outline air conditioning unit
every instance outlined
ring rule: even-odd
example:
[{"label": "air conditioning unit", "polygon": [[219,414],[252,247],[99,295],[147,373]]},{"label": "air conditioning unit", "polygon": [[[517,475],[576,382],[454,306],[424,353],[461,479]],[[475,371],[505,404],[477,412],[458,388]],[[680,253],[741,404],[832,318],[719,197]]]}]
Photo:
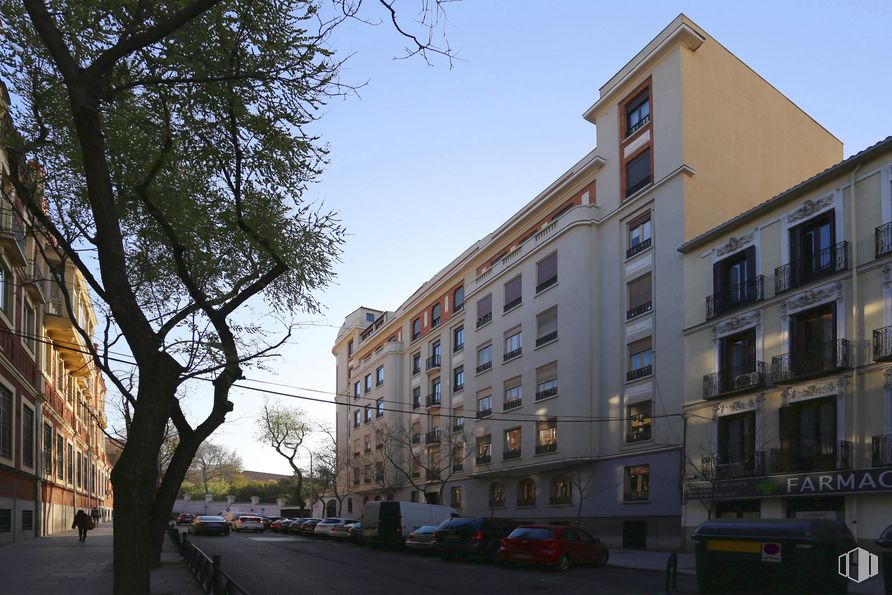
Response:
[{"label": "air conditioning unit", "polygon": [[757,383],[757,375],[756,371],[751,373],[741,374],[736,376],[734,379],[733,385],[735,389],[742,388],[753,386]]}]

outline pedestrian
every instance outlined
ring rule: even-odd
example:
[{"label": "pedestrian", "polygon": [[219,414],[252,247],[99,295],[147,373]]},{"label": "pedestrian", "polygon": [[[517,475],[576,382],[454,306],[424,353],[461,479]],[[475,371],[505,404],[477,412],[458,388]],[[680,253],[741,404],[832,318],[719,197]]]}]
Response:
[{"label": "pedestrian", "polygon": [[100,514],[99,509],[94,507],[91,512],[91,517],[95,526],[98,526],[100,518]]},{"label": "pedestrian", "polygon": [[90,516],[85,513],[83,509],[79,509],[76,514],[71,529],[77,528],[79,533],[79,542],[85,542],[88,529],[88,525],[91,521]]}]

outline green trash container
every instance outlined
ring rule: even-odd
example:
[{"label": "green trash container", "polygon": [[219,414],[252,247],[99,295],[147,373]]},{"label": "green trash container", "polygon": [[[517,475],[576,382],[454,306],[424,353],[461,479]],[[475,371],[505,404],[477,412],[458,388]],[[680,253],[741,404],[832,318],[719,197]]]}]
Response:
[{"label": "green trash container", "polygon": [[856,543],[849,529],[841,521],[826,519],[710,520],[700,525],[692,535],[695,545],[698,590],[700,594],[749,593],[767,594],[772,593],[846,593],[849,580],[838,573],[840,555],[856,547]]},{"label": "green trash container", "polygon": [[876,544],[882,548],[882,573],[885,591],[886,595],[892,595],[892,525],[889,525],[881,535],[879,539],[876,540]]}]

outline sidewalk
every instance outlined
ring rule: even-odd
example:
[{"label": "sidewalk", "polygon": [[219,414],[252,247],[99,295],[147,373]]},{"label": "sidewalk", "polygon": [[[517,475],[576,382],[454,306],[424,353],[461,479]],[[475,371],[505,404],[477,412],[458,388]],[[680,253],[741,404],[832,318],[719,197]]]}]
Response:
[{"label": "sidewalk", "polygon": [[[106,523],[89,532],[85,543],[79,543],[76,530],[14,543],[0,547],[0,566],[3,570],[3,579],[0,583],[0,594],[19,595],[111,595],[113,591],[112,558],[112,523]],[[161,558],[162,566],[152,571],[151,580],[151,594],[156,595],[194,595],[202,592],[197,581],[179,556],[173,543],[167,536]]]},{"label": "sidewalk", "polygon": [[[666,552],[637,550],[628,550],[616,549],[610,551],[608,566],[641,570],[648,570],[665,572],[670,553]],[[859,584],[850,581],[848,591],[849,595],[883,595],[884,589],[882,575],[867,580]],[[694,553],[677,553],[678,574],[696,575],[696,565]]]}]

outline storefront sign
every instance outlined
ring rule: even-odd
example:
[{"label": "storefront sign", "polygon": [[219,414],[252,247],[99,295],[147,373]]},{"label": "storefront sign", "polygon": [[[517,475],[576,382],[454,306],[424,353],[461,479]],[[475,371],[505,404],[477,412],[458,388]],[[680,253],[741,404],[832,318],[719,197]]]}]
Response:
[{"label": "storefront sign", "polygon": [[686,497],[690,499],[715,500],[760,497],[819,496],[839,495],[856,493],[887,492],[892,491],[892,468],[869,469],[743,478],[711,482],[697,481],[686,484]]}]

